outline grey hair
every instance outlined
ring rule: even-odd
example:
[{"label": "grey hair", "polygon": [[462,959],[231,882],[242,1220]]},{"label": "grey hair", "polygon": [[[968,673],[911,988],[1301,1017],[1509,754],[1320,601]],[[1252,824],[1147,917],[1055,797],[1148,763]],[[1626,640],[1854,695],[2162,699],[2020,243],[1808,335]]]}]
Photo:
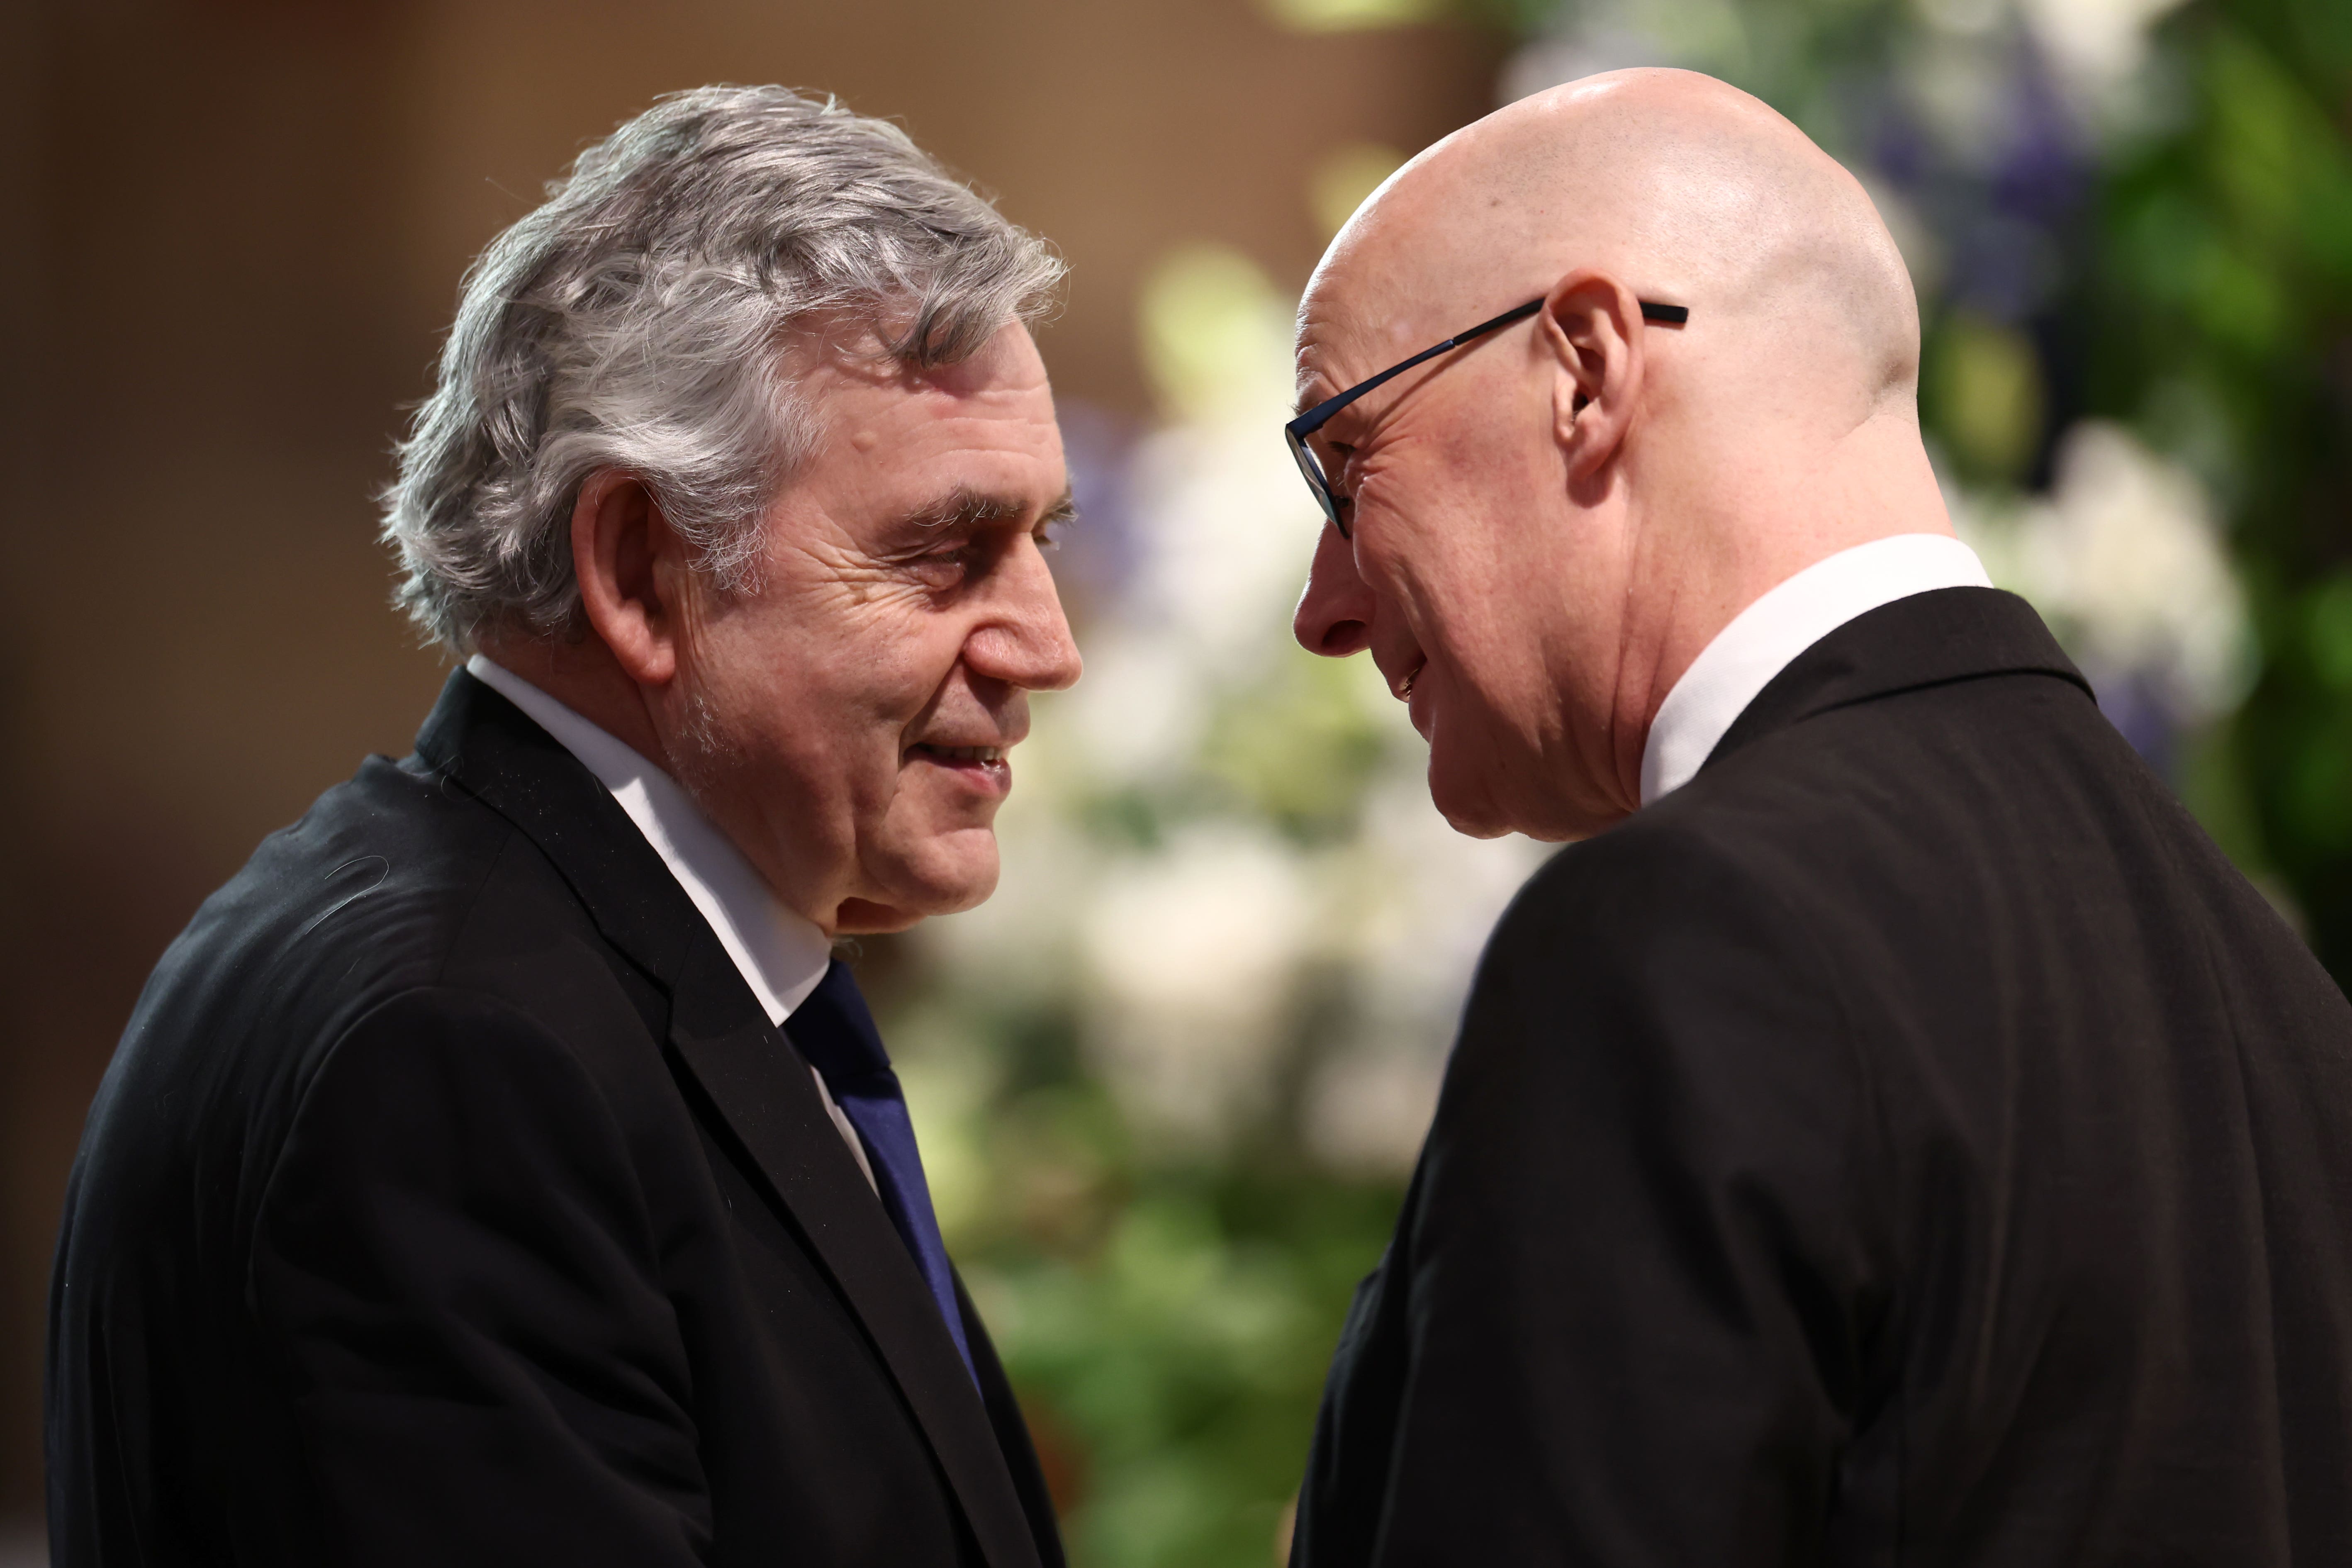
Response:
[{"label": "grey hair", "polygon": [[793,333],[845,321],[878,335],[885,353],[921,369],[967,359],[1009,321],[1034,321],[1050,307],[1065,268],[1041,240],[1012,224],[891,124],[778,87],[708,87],[668,96],[582,153],[541,205],[499,236],[468,269],[433,394],[397,447],[398,478],[383,491],[382,537],[397,550],[404,574],[394,599],[427,634],[462,655],[494,625],[548,637],[577,630],[580,605],[568,524],[581,485],[600,469],[636,476],[719,583],[738,589],[751,582],[762,511],[816,441],[815,419],[785,374]]}]

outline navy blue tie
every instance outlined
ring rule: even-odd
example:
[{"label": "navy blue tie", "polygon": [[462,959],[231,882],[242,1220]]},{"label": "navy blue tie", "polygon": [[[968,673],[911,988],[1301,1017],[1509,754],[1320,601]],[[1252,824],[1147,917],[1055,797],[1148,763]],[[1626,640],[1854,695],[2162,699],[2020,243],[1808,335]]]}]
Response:
[{"label": "navy blue tie", "polygon": [[835,959],[814,992],[786,1018],[784,1028],[790,1039],[817,1071],[864,1144],[883,1206],[929,1286],[957,1349],[977,1386],[977,1379],[956,1299],[954,1284],[902,1091],[869,1011],[848,967]]}]

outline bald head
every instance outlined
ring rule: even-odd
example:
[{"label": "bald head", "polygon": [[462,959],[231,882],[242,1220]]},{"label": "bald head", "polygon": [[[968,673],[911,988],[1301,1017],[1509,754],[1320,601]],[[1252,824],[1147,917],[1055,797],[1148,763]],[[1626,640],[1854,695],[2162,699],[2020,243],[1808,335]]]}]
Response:
[{"label": "bald head", "polygon": [[[1400,170],[1342,229],[1301,303],[1297,365],[1301,405],[1317,405],[1477,322],[1535,300],[1539,310],[1401,374],[1337,411],[1309,438],[1348,529],[1326,529],[1295,624],[1301,643],[1328,656],[1369,650],[1430,742],[1432,794],[1457,827],[1563,838],[1591,832],[1636,807],[1643,749],[1659,704],[1702,648],[1745,606],[1795,573],[1843,549],[1889,535],[1951,531],[1916,419],[1918,311],[1902,259],[1862,185],[1780,115],[1751,96],[1695,72],[1637,69],[1591,78],[1514,103],[1442,142]],[[1647,303],[1685,307],[1686,322],[1652,321]]]},{"label": "bald head", "polygon": [[1884,224],[1859,182],[1769,105],[1715,79],[1683,70],[1634,69],[1588,78],[1516,102],[1436,144],[1397,173],[1341,231],[1309,289],[1304,323],[1311,339],[1321,325],[1338,336],[1384,335],[1389,347],[1454,331],[1483,311],[1533,297],[1578,267],[1620,275],[1643,298],[1684,304],[1750,355],[1801,355],[1812,373],[1834,372],[1834,383],[1812,382],[1813,395],[1840,412],[1914,405],[1919,325],[1909,276]]}]

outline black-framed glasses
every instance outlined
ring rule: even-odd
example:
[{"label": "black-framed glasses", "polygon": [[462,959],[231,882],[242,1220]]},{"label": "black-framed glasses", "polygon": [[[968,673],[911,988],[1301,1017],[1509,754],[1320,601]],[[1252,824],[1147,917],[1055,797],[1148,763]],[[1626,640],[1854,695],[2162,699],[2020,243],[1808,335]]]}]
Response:
[{"label": "black-framed glasses", "polygon": [[[1349,503],[1337,493],[1306,439],[1349,405],[1407,370],[1491,331],[1535,314],[1546,301],[1540,297],[1465,331],[1322,402],[1285,426],[1288,448],[1324,513],[1344,540],[1350,535],[1342,510]],[[1681,325],[1688,320],[1688,308],[1643,300],[1639,303],[1644,320],[1668,325]]]}]

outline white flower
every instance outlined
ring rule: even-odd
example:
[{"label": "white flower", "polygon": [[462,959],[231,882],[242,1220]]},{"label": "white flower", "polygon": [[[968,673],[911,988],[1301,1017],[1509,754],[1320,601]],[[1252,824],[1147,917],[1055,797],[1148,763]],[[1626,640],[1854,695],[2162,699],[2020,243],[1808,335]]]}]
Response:
[{"label": "white flower", "polygon": [[1178,834],[1159,854],[1128,856],[1108,868],[1086,918],[1080,942],[1089,990],[1084,1015],[1087,1042],[1130,1115],[1142,1126],[1185,1142],[1214,1145],[1242,1116],[1262,1105],[1276,1049],[1286,1033],[1300,963],[1310,941],[1310,900],[1299,852],[1253,824],[1227,822],[1199,825]]},{"label": "white flower", "polygon": [[2104,421],[2083,421],[2068,430],[2060,444],[2049,498],[2009,510],[1956,497],[1955,517],[1997,581],[2028,597],[2049,619],[2095,684],[2130,676],[2147,683],[2179,724],[2200,723],[2234,709],[2255,672],[2255,654],[2242,594],[2224,552],[2213,501],[2193,471],[2150,450],[2125,428]]},{"label": "white flower", "polygon": [[1202,657],[1164,628],[1129,623],[1097,626],[1087,639],[1085,677],[1064,704],[1072,742],[1078,748],[1093,782],[1116,785],[1146,782],[1187,765],[1196,752],[1208,717],[1210,691]]},{"label": "white flower", "polygon": [[2136,73],[2147,56],[2148,30],[2164,16],[2179,6],[2182,0],[2019,0],[2022,16],[2053,62],[2081,93],[2102,96],[2114,90]]}]

